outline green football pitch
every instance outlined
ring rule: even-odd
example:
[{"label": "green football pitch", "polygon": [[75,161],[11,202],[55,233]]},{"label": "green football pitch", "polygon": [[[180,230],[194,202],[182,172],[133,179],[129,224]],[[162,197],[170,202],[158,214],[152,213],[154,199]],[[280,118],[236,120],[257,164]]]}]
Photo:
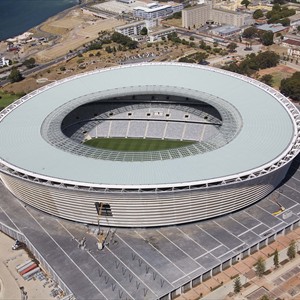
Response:
[{"label": "green football pitch", "polygon": [[169,140],[151,139],[129,138],[95,138],[85,142],[84,144],[87,145],[98,148],[117,151],[127,151],[134,152],[151,151],[155,151],[164,150],[186,146],[195,143],[194,141],[187,141]]}]

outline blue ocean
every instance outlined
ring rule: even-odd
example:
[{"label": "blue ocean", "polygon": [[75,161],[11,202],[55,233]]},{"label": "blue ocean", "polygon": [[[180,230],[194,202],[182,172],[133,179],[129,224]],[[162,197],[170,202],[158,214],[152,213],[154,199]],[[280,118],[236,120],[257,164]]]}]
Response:
[{"label": "blue ocean", "polygon": [[50,17],[66,9],[78,4],[79,0],[0,0],[0,41],[21,34],[31,28],[41,23]]}]

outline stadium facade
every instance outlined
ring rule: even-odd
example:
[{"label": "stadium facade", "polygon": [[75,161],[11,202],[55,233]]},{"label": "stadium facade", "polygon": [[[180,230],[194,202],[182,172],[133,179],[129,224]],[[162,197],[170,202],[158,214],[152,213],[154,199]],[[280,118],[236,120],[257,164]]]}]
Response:
[{"label": "stadium facade", "polygon": [[[97,224],[98,216],[95,204],[103,203],[105,208],[100,219],[101,224],[120,227],[145,227],[170,225],[207,219],[236,211],[256,202],[272,192],[284,178],[293,159],[300,151],[300,113],[289,100],[267,85],[246,77],[221,70],[203,66],[174,63],[152,63],[126,66],[90,72],[58,81],[34,91],[15,102],[0,113],[1,146],[0,150],[1,178],[6,187],[18,198],[28,204],[52,215],[84,223]],[[148,152],[124,152],[92,148],[84,145],[82,141],[98,135],[105,137],[132,137],[164,139],[193,140],[194,144],[174,149]]]}]

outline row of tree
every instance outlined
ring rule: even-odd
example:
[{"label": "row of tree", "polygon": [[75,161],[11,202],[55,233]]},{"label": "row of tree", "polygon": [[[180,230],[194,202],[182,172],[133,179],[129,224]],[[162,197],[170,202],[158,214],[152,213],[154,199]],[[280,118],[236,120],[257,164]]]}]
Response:
[{"label": "row of tree", "polygon": [[[266,266],[265,261],[262,257],[259,257],[255,266],[256,275],[260,278],[263,276],[266,270]],[[296,257],[296,241],[292,240],[289,245],[288,249],[287,250],[287,255],[290,261]],[[242,283],[241,285],[240,277],[237,277],[234,281],[234,293],[236,293],[236,294],[240,292],[242,288]],[[279,269],[279,254],[277,249],[276,249],[273,255],[273,261],[275,269]],[[266,300],[270,298],[266,297],[263,297],[259,299],[262,300]]]},{"label": "row of tree", "polygon": [[[102,49],[104,45],[110,44],[114,42],[124,47],[117,49],[120,50],[125,51],[129,49],[136,49],[138,46],[138,42],[133,40],[129,37],[117,32],[114,32],[110,37],[106,37],[102,39],[92,43],[87,47],[87,51],[96,50]],[[143,35],[148,33],[143,31]]]},{"label": "row of tree", "polygon": [[280,23],[284,26],[288,26],[290,25],[290,21],[288,18],[296,13],[295,9],[289,9],[289,8],[285,6],[281,6],[281,5],[276,3],[272,6],[272,10],[267,12],[266,14],[260,9],[255,10],[253,14],[253,18],[255,19],[259,19],[260,18],[265,17],[268,19],[268,23]]},{"label": "row of tree", "polygon": [[183,57],[179,59],[179,62],[192,63],[203,64],[208,57],[209,55],[207,53],[201,52],[197,52]]}]

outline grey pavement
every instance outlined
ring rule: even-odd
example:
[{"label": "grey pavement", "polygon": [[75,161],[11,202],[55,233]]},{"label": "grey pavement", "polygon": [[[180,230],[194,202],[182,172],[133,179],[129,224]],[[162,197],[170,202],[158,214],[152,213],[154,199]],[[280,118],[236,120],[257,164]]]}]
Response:
[{"label": "grey pavement", "polygon": [[[77,299],[155,299],[160,298],[213,268],[278,231],[299,220],[300,208],[300,155],[294,161],[288,173],[286,180],[279,188],[266,198],[247,208],[234,213],[210,220],[177,226],[147,229],[117,229],[115,233],[111,230],[108,236],[109,244],[101,251],[97,250],[96,227],[71,222],[51,216],[25,205],[13,196],[0,183],[0,222],[22,232],[53,268],[69,288]],[[277,216],[271,214],[280,209],[279,204],[285,207],[285,211]],[[79,241],[85,237],[87,246],[83,249],[79,248]],[[106,233],[109,228],[102,228]]]}]

